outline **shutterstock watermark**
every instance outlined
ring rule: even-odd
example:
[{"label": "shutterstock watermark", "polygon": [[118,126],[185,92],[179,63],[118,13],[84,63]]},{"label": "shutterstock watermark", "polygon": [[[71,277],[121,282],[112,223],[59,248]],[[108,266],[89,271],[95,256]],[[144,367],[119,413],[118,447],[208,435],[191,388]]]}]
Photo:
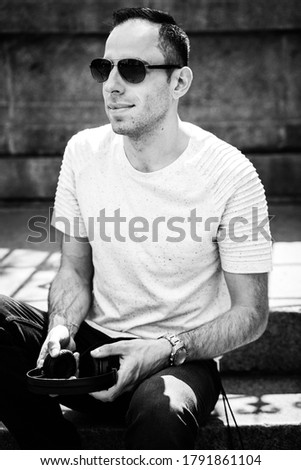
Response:
[{"label": "shutterstock watermark", "polygon": [[[88,217],[84,228],[89,242],[99,239],[107,243],[114,241],[125,243],[129,241],[140,243],[147,241],[158,243],[165,237],[165,241],[173,243],[181,243],[188,237],[196,243],[200,243],[208,239],[208,232],[212,237],[212,241],[219,243],[226,239],[239,243],[247,241],[258,241],[259,237],[271,242],[271,237],[269,229],[269,221],[275,216],[266,216],[260,220],[258,207],[252,207],[249,219],[239,216],[231,217],[227,223],[222,225],[220,219],[215,216],[204,218],[198,214],[196,209],[190,210],[187,217],[175,216],[171,217],[157,216],[151,220],[141,215],[129,218],[121,214],[120,208],[115,209],[113,213],[108,215],[105,208],[101,209],[97,217]],[[37,215],[30,218],[28,222],[29,235],[27,241],[33,243],[41,243],[47,240],[51,243],[56,243],[58,239],[56,231],[50,229],[51,213],[48,217]],[[80,217],[75,217],[71,220],[65,217],[58,217],[54,218],[60,231],[73,236],[80,242],[88,242],[83,236],[82,223]]]}]

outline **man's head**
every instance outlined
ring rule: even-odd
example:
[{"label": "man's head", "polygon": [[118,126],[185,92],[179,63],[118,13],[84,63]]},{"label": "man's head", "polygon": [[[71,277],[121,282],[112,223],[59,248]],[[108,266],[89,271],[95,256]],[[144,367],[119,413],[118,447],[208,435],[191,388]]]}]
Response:
[{"label": "man's head", "polygon": [[[148,8],[126,8],[118,10],[113,13],[113,28],[127,21],[135,19],[145,20],[158,25],[158,47],[161,51],[165,60],[165,64],[178,64],[182,67],[189,65],[190,42],[188,37],[184,30],[179,27],[172,16],[165,12]],[[168,70],[167,74],[169,78],[171,76],[172,70]]]},{"label": "man's head", "polygon": [[[158,128],[163,126],[177,115],[178,99],[188,91],[192,78],[191,70],[187,67],[189,56],[189,41],[185,32],[179,28],[171,16],[165,13],[147,8],[129,8],[116,11],[113,16],[113,27],[106,43],[104,58],[111,61],[101,65],[104,98],[107,115],[115,132],[135,138],[148,134],[153,134]],[[137,59],[141,61],[134,68],[129,70],[128,63],[123,59]],[[166,68],[152,68],[147,66],[161,66]],[[141,62],[147,65],[145,69]]]}]

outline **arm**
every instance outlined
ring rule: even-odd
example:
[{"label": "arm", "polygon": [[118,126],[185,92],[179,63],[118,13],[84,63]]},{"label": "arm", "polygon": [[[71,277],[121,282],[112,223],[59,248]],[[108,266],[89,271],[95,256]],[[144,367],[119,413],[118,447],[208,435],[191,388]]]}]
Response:
[{"label": "arm", "polygon": [[[267,274],[233,274],[225,272],[225,277],[231,299],[231,308],[221,316],[191,331],[179,335],[186,346],[188,353],[188,360],[207,359],[216,357],[250,342],[258,338],[264,331],[266,327],[268,316]],[[96,349],[91,353],[95,357],[104,357],[115,354],[120,355],[121,361],[117,384],[107,391],[103,391],[92,394],[95,398],[104,401],[112,401],[124,392],[131,389],[144,378],[168,366],[171,347],[166,338],[151,340],[140,340],[122,341]]]},{"label": "arm", "polygon": [[268,319],[268,310],[267,273],[253,274],[236,274],[224,272],[225,278],[231,298],[231,308],[222,315],[214,320],[203,325],[199,328],[192,331],[179,335],[187,346],[189,360],[214,358],[237,348],[255,340],[263,333],[266,327]]},{"label": "arm", "polygon": [[49,319],[48,334],[42,347],[38,361],[38,366],[41,366],[48,351],[53,356],[57,355],[62,347],[74,350],[75,348],[74,337],[81,323],[85,318],[88,312],[92,298],[92,284],[93,268],[91,256],[91,248],[87,239],[78,239],[70,236],[67,241],[63,238],[62,249],[62,256],[60,269],[54,279],[49,292]]}]

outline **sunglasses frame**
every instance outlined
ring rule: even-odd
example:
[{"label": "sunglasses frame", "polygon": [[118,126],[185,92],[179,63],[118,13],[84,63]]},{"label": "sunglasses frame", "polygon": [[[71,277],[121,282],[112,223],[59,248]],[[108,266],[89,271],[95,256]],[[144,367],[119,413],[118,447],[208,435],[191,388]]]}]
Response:
[{"label": "sunglasses frame", "polygon": [[[117,66],[119,74],[126,82],[133,84],[137,84],[143,82],[146,76],[147,69],[169,69],[182,68],[182,66],[175,64],[162,64],[152,65],[140,59],[132,58],[119,59],[114,61],[110,59],[102,58],[93,59],[90,65],[90,70],[93,78],[99,83],[103,83],[107,81],[112,70],[115,65]],[[143,65],[144,71],[144,75],[142,79],[138,81],[132,81],[125,77],[122,71],[122,63],[120,67],[120,64],[124,61],[135,61]],[[97,61],[105,61],[110,64],[110,70],[108,76],[105,80],[100,80],[94,73],[95,69],[97,73]],[[128,64],[128,68],[132,66]]]}]

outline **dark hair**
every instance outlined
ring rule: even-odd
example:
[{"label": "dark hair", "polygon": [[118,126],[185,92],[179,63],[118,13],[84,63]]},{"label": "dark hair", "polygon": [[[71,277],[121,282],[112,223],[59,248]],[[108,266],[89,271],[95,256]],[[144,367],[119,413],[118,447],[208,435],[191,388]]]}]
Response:
[{"label": "dark hair", "polygon": [[[189,59],[190,44],[188,36],[183,29],[179,27],[172,16],[165,12],[158,10],[144,7],[142,8],[126,8],[117,10],[113,14],[113,28],[131,19],[139,19],[146,20],[153,23],[161,25],[159,29],[159,47],[165,59],[166,64],[177,64],[182,67],[188,65]],[[173,71],[167,70],[169,77]]]}]

